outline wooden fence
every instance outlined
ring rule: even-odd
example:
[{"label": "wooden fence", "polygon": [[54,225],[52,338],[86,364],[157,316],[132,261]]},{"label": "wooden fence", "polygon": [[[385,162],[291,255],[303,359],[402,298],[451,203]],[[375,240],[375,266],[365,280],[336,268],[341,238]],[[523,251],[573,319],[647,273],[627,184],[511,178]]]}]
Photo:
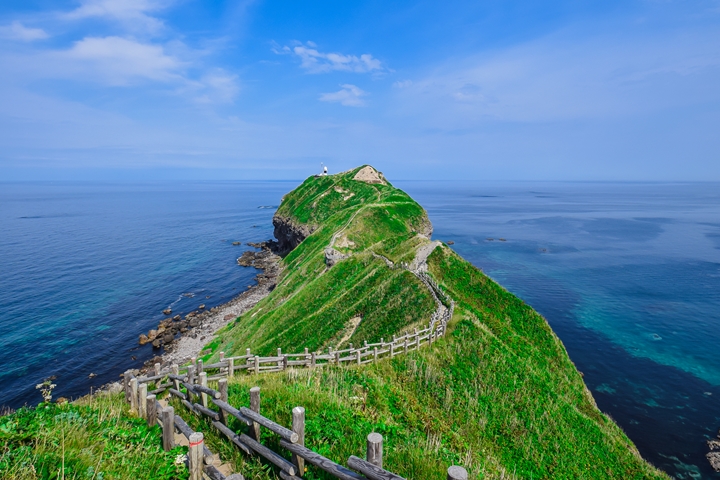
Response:
[{"label": "wooden fence", "polygon": [[[292,428],[285,428],[260,414],[260,387],[250,388],[250,407],[235,408],[228,403],[227,377],[218,379],[217,390],[207,387],[208,377],[206,371],[192,377],[192,368],[189,374],[183,375],[167,372],[148,377],[135,377],[129,371],[124,374],[126,399],[137,414],[146,419],[149,426],[159,424],[163,432],[163,446],[166,451],[174,448],[175,429],[187,438],[189,446],[188,461],[190,480],[244,480],[243,476],[237,473],[226,477],[212,464],[214,456],[205,445],[203,433],[193,431],[172,406],[163,407],[157,400],[156,394],[148,391],[148,383],[166,379],[152,392],[165,391],[177,398],[183,406],[193,414],[210,419],[214,428],[248,456],[257,455],[276,467],[277,473],[282,480],[301,480],[307,462],[341,480],[406,480],[401,476],[383,469],[383,437],[377,433],[370,433],[367,438],[366,459],[350,455],[346,467],[305,447],[305,408],[296,406],[292,411]],[[290,454],[290,461],[260,443],[260,432],[261,426],[279,436],[279,445]],[[450,466],[447,476],[447,480],[467,480],[467,473],[463,467]],[[245,427],[246,432],[236,432],[227,426],[229,417],[236,417]]]}]

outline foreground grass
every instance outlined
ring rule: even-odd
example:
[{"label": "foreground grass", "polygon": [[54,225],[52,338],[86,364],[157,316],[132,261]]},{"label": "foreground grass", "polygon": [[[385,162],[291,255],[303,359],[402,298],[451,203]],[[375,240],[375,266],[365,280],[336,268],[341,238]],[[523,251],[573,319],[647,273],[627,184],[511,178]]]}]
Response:
[{"label": "foreground grass", "polygon": [[75,479],[99,480],[122,479],[160,479],[165,480],[187,478],[187,470],[184,464],[175,464],[176,455],[185,453],[186,448],[180,447],[170,452],[163,452],[159,427],[148,428],[145,421],[131,416],[123,394],[114,395],[99,393],[72,403],[61,404],[44,403],[35,408],[23,408],[12,414],[0,417],[0,477],[4,480]]}]

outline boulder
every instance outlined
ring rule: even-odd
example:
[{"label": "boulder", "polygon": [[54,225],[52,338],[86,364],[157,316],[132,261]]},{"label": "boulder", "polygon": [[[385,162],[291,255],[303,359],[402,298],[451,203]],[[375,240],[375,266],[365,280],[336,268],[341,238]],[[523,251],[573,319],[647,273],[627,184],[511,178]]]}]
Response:
[{"label": "boulder", "polygon": [[161,312],[165,315],[170,315],[172,313],[172,309],[170,308],[168,308],[162,311],[164,312]]},{"label": "boulder", "polygon": [[204,305],[206,304],[202,304],[197,308],[200,310],[204,310],[206,306]]},{"label": "boulder", "polygon": [[144,334],[140,334],[139,339],[139,344],[142,345],[143,345],[149,342],[151,340]]},{"label": "boulder", "polygon": [[174,339],[174,335],[173,335],[170,333],[166,334],[162,337],[162,343],[166,344],[171,343]]},{"label": "boulder", "polygon": [[332,267],[332,266],[348,257],[349,256],[344,254],[330,247],[327,247],[324,252],[325,256],[325,262],[328,268]]},{"label": "boulder", "polygon": [[179,315],[175,315],[172,319],[172,320],[177,321],[181,320],[181,316]]}]

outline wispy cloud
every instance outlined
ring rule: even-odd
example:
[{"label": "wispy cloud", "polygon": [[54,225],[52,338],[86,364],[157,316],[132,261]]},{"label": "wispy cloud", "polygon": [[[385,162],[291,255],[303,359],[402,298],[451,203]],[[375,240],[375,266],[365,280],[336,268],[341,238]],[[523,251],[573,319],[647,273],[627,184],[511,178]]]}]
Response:
[{"label": "wispy cloud", "polygon": [[28,42],[45,39],[49,37],[49,36],[43,29],[26,27],[18,21],[13,21],[10,25],[0,26],[0,38],[3,38]]},{"label": "wispy cloud", "polygon": [[148,0],[83,0],[82,4],[76,9],[63,15],[67,19],[106,18],[120,23],[132,30],[141,30],[153,33],[160,31],[165,25],[161,20],[150,14],[166,7],[170,1]]},{"label": "wispy cloud", "polygon": [[343,84],[341,90],[331,93],[324,93],[319,97],[320,101],[341,103],[341,105],[355,107],[360,107],[366,105],[362,97],[369,95],[357,86],[350,84]]},{"label": "wispy cloud", "polygon": [[145,79],[164,82],[180,80],[179,70],[184,64],[177,59],[167,54],[162,46],[158,45],[142,43],[129,39],[113,36],[108,37],[87,37],[75,43],[69,50],[51,53],[66,62],[71,73],[81,72],[103,82],[113,85],[127,85],[138,79]]},{"label": "wispy cloud", "polygon": [[338,53],[323,53],[316,49],[317,45],[313,42],[307,42],[304,44],[298,44],[292,47],[286,46],[280,48],[274,47],[273,51],[278,54],[292,54],[298,57],[301,61],[300,66],[309,73],[327,73],[333,71],[345,71],[359,73],[381,72],[385,69],[380,61],[368,53],[357,56]]}]

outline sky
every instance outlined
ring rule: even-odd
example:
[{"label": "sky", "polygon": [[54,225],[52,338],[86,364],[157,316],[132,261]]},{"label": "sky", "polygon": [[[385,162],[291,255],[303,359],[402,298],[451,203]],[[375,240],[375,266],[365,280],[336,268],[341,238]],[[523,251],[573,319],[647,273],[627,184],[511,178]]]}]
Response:
[{"label": "sky", "polygon": [[188,180],[301,179],[327,165],[331,173],[370,163],[394,180],[454,180],[720,181],[720,0],[491,0],[312,2],[161,0],[4,0],[0,4],[0,180]]}]

